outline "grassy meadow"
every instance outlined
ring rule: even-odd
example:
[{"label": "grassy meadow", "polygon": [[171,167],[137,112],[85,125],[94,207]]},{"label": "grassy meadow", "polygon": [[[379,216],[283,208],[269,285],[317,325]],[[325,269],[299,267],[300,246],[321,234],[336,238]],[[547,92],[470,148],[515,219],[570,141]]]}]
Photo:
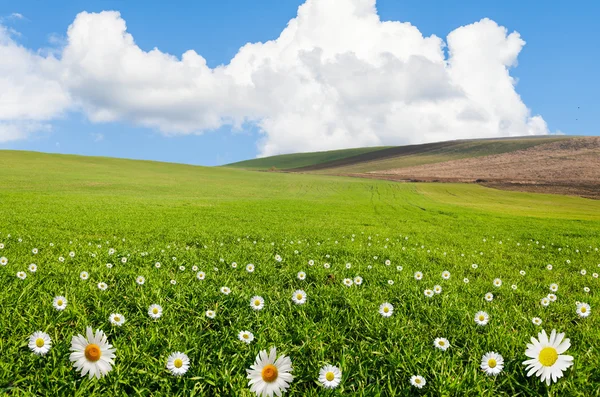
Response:
[{"label": "grassy meadow", "polygon": [[[254,172],[222,167],[210,168],[152,162],[7,151],[0,153],[0,256],[8,260],[0,269],[0,393],[8,395],[113,395],[252,396],[245,374],[259,352],[274,346],[292,359],[294,379],[286,396],[471,396],[600,396],[600,347],[598,311],[600,304],[600,201],[570,197],[500,191],[473,185],[447,184],[414,184],[302,174]],[[542,330],[565,332],[575,364],[550,387],[524,370],[526,344]],[[82,378],[69,361],[71,337],[84,333],[87,326],[104,330],[117,351],[113,370],[100,380]],[[327,363],[340,367],[343,377],[338,389],[326,390],[317,381],[320,368]],[[37,330],[49,333],[53,346],[46,356],[35,356],[27,346],[29,336]],[[504,356],[504,370],[498,376],[487,376],[480,368],[482,356],[492,350]],[[189,355],[190,371],[178,378],[166,369],[167,356],[176,351]],[[544,308],[540,303],[553,283],[558,283],[557,300]],[[575,304],[579,301],[591,305],[591,316],[579,318]],[[295,290],[305,290],[308,302],[298,306],[290,299]],[[151,303],[163,306],[163,316],[155,321],[147,313]],[[481,327],[473,321],[476,311],[487,311],[490,323]],[[260,312],[250,308],[250,298],[262,295],[266,304]],[[57,311],[51,301],[60,294],[69,301],[65,310]],[[393,304],[393,315],[385,318],[377,312],[384,301]],[[433,346],[435,337],[447,338],[451,347],[444,352]],[[427,383],[421,390],[410,385],[411,375],[422,375]],[[109,323],[110,313],[120,313],[127,319],[121,327]],[[247,345],[237,338],[241,330],[251,331],[256,339]],[[345,286],[343,279],[362,277],[362,285]],[[424,291],[441,285],[441,293],[426,297]],[[490,303],[483,298],[489,291],[495,296]],[[219,290],[226,285],[232,291],[227,296]],[[444,270],[452,275],[447,281],[440,276]],[[135,283],[138,276],[146,278],[143,286]],[[535,316],[542,320],[541,327],[531,322]],[[104,292],[96,286],[103,281],[108,287]],[[87,280],[79,279],[82,271],[90,273]],[[423,272],[422,280],[416,281],[414,272]],[[27,269],[31,263],[38,265],[34,273]],[[253,272],[246,271],[247,263],[256,266]],[[496,278],[503,280],[500,288],[493,285]],[[215,318],[206,317],[207,310],[215,311]]]}]

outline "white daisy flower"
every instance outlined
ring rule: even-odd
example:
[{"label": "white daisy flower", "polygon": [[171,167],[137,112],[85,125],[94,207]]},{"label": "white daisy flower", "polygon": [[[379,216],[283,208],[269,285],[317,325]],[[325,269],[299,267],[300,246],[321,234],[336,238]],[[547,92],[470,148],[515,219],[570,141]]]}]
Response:
[{"label": "white daisy flower", "polygon": [[343,284],[348,287],[351,287],[353,284],[353,280],[349,278],[345,278],[343,281]]},{"label": "white daisy flower", "polygon": [[292,299],[294,303],[299,305],[305,303],[307,299],[307,297],[306,293],[302,290],[296,290],[293,294]]},{"label": "white daisy flower", "polygon": [[390,266],[391,265],[391,261],[388,259],[384,262],[386,266]]},{"label": "white daisy flower", "polygon": [[430,298],[434,296],[434,294],[433,290],[430,289],[426,289],[424,292],[424,294],[425,296]]},{"label": "white daisy flower", "polygon": [[403,269],[403,267],[402,266],[398,266],[396,267],[397,271],[402,271]]},{"label": "white daisy flower", "polygon": [[497,278],[495,279],[494,279],[493,283],[495,287],[499,287],[503,284],[502,283],[501,279]]},{"label": "white daisy flower", "polygon": [[250,306],[255,310],[260,310],[264,308],[265,302],[264,304],[264,299],[260,296],[253,296],[250,302]]},{"label": "white daisy flower", "polygon": [[118,313],[113,313],[109,316],[109,320],[111,323],[112,324],[116,326],[121,326],[124,324],[125,320],[124,316]]},{"label": "white daisy flower", "polygon": [[21,271],[20,271],[16,273],[16,275],[19,279],[24,280],[25,280],[27,276],[25,272]]},{"label": "white daisy flower", "polygon": [[445,271],[441,273],[443,274],[441,275],[444,280],[446,280],[450,279],[451,275],[449,271]]},{"label": "white daisy flower", "polygon": [[363,283],[363,278],[359,276],[356,276],[354,279],[354,284],[359,286],[360,285]]},{"label": "white daisy flower", "polygon": [[467,284],[468,282],[469,284],[469,279],[468,278],[464,278],[463,281],[463,282]]},{"label": "white daisy flower", "polygon": [[172,285],[176,285],[176,280],[172,279],[171,278],[170,282]]},{"label": "white daisy flower", "polygon": [[[231,265],[231,267],[235,269],[237,268],[237,264],[236,262],[232,262]],[[195,266],[191,269],[194,271],[197,271],[197,266]],[[193,268],[195,267],[196,269]]]},{"label": "white daisy flower", "polygon": [[258,396],[264,397],[268,396],[271,397],[275,394],[279,396],[286,391],[293,379],[291,372],[293,371],[291,359],[284,355],[277,357],[276,348],[273,346],[268,354],[265,350],[260,351],[256,358],[255,363],[247,371],[247,378],[249,381],[250,390]]},{"label": "white daisy flower", "polygon": [[519,270],[521,271],[519,272],[521,276],[525,276],[526,274],[527,273],[523,270]]},{"label": "white daisy flower", "polygon": [[439,285],[435,285],[433,289],[433,290],[436,294],[440,294],[442,291],[442,287]]},{"label": "white daisy flower", "polygon": [[28,268],[30,272],[35,273],[37,270],[37,265],[32,263],[33,264],[30,264]]},{"label": "white daisy flower", "polygon": [[580,317],[584,318],[589,316],[591,312],[591,308],[589,304],[581,302],[578,304],[577,305],[577,313],[579,316]]},{"label": "white daisy flower", "polygon": [[185,271],[185,266],[181,265],[180,267],[179,265],[179,270],[181,271]]},{"label": "white daisy flower", "polygon": [[59,311],[63,311],[66,307],[68,302],[66,298],[63,296],[56,296],[53,300],[53,307],[57,310]]},{"label": "white daisy flower", "polygon": [[97,286],[100,290],[105,291],[108,287],[109,286],[105,283],[103,282],[99,282]]},{"label": "white daisy flower", "polygon": [[220,292],[226,295],[229,295],[231,292],[230,288],[229,288],[225,286],[224,286],[220,288]]},{"label": "white daisy flower", "polygon": [[124,264],[127,262],[127,257],[122,257],[121,259],[121,263]]},{"label": "white daisy flower", "polygon": [[477,264],[473,264],[471,265],[473,269],[477,269],[478,267],[478,265]]},{"label": "white daisy flower", "polygon": [[83,270],[80,274],[80,279],[82,280],[86,280],[90,277],[89,276],[88,272],[84,271]]},{"label": "white daisy flower", "polygon": [[162,316],[162,312],[163,310],[161,306],[157,304],[151,304],[153,305],[149,306],[148,313],[151,318],[156,319],[160,318]]},{"label": "white daisy flower", "polygon": [[590,288],[588,287],[584,287],[583,289],[585,293],[589,293],[590,292]]},{"label": "white daisy flower", "polygon": [[330,264],[328,263],[326,263],[322,266],[326,269],[329,269],[330,268]]},{"label": "white daisy flower", "polygon": [[39,252],[37,248],[33,248],[32,251],[32,253],[35,255],[39,253],[37,252]]},{"label": "white daisy flower", "polygon": [[598,273],[593,273],[592,276],[594,278],[598,278],[599,277]]},{"label": "white daisy flower", "polygon": [[414,276],[415,280],[421,280],[423,277],[423,273],[419,271],[415,272]]},{"label": "white daisy flower", "polygon": [[394,283],[394,281],[393,280],[389,280],[386,282],[390,285],[393,285]]},{"label": "white daisy flower", "polygon": [[549,264],[546,266],[547,270],[552,270],[553,268],[554,267],[550,264]]},{"label": "white daisy flower", "polygon": [[82,377],[89,373],[89,378],[95,377],[99,379],[111,371],[115,356],[115,350],[111,344],[109,344],[106,336],[103,331],[99,330],[94,334],[91,327],[87,327],[86,332],[86,337],[79,335],[73,337],[71,343],[71,349],[70,359],[77,371],[80,371]]},{"label": "white daisy flower", "polygon": [[160,262],[156,262],[155,264],[155,268],[157,268],[157,269],[161,267],[161,263]]},{"label": "white daisy flower", "polygon": [[491,293],[486,293],[485,298],[485,300],[489,302],[493,301],[494,297],[495,296]]},{"label": "white daisy flower", "polygon": [[190,361],[187,355],[183,353],[179,352],[174,352],[167,358],[167,362],[166,367],[173,375],[178,376],[184,375],[188,370],[190,366]]},{"label": "white daisy flower", "polygon": [[480,368],[487,374],[485,375],[493,376],[497,375],[502,372],[503,368],[504,361],[502,356],[495,352],[487,352],[482,358]]},{"label": "white daisy flower", "polygon": [[205,272],[201,271],[197,273],[196,276],[198,280],[204,280],[206,276]]},{"label": "white daisy flower", "polygon": [[413,375],[410,379],[410,381],[411,385],[416,387],[420,389],[424,387],[426,385],[426,381],[422,376],[418,375]]},{"label": "white daisy flower", "polygon": [[108,251],[108,255],[113,255],[115,253],[115,249],[114,248],[110,248]]},{"label": "white daisy flower", "polygon": [[540,302],[542,306],[547,307],[550,303],[550,299],[546,297],[542,298]]},{"label": "white daisy flower", "polygon": [[445,338],[436,338],[434,341],[434,346],[439,349],[443,351],[447,350],[450,346],[449,341]]},{"label": "white daisy flower", "polygon": [[75,257],[75,252],[71,251],[69,254],[70,257],[73,258]]},{"label": "white daisy flower", "polygon": [[549,302],[555,302],[557,300],[557,296],[556,295],[551,293],[552,294],[548,294],[547,298],[551,301]]},{"label": "white daisy flower", "polygon": [[346,265],[346,269],[350,269],[351,267],[351,263],[347,263]]},{"label": "white daisy flower", "polygon": [[552,292],[557,292],[559,287],[558,284],[554,283],[549,286],[551,287],[549,287]]},{"label": "white daisy flower", "polygon": [[206,317],[213,319],[214,319],[216,315],[215,311],[211,310],[207,310],[205,313]]},{"label": "white daisy flower", "polygon": [[137,284],[139,285],[143,285],[145,282],[145,277],[141,276],[137,276],[136,281]]},{"label": "white daisy flower", "polygon": [[246,264],[246,271],[252,273],[250,272],[254,272],[255,268],[256,267],[252,264],[248,264],[247,266]]},{"label": "white daisy flower", "polygon": [[301,271],[302,272],[298,272],[297,275],[298,280],[305,280],[306,276],[306,273]]},{"label": "white daisy flower", "polygon": [[532,317],[532,322],[533,324],[538,326],[542,324],[542,320],[538,317],[534,317],[533,319]]},{"label": "white daisy flower", "polygon": [[382,303],[379,308],[379,313],[384,317],[390,317],[393,313],[393,305],[390,304],[390,303],[384,302],[386,303]]},{"label": "white daisy flower", "polygon": [[282,257],[279,255],[275,255],[275,259],[277,262],[281,262],[282,261]]},{"label": "white daisy flower", "polygon": [[525,355],[531,359],[522,362],[526,367],[528,378],[534,374],[539,377],[542,382],[546,381],[548,386],[563,376],[563,371],[572,366],[574,360],[572,356],[562,354],[570,347],[570,341],[568,338],[564,339],[564,333],[557,334],[556,330],[552,330],[550,337],[548,337],[544,329],[538,335],[538,339],[531,337],[532,344],[527,344],[527,348]]},{"label": "white daisy flower", "polygon": [[29,348],[34,354],[42,356],[48,353],[50,349],[52,344],[50,336],[46,333],[41,331],[37,331],[30,336],[28,346]]},{"label": "white daisy flower", "polygon": [[5,266],[8,264],[8,259],[5,257],[0,257],[0,265]]},{"label": "white daisy flower", "polygon": [[254,339],[254,335],[249,331],[240,331],[238,334],[238,338],[239,340],[248,344],[252,342]]},{"label": "white daisy flower", "polygon": [[113,267],[113,264],[111,263],[107,263],[106,266],[109,270],[110,269]]},{"label": "white daisy flower", "polygon": [[309,266],[313,266],[314,264],[314,260],[309,260],[308,263]]},{"label": "white daisy flower", "polygon": [[333,389],[337,387],[341,382],[342,374],[339,368],[335,366],[330,365],[326,365],[320,369],[319,374],[318,381],[326,388]]},{"label": "white daisy flower", "polygon": [[489,316],[486,312],[482,311],[480,311],[475,314],[475,318],[474,320],[478,325],[482,326],[486,325],[489,321]]}]

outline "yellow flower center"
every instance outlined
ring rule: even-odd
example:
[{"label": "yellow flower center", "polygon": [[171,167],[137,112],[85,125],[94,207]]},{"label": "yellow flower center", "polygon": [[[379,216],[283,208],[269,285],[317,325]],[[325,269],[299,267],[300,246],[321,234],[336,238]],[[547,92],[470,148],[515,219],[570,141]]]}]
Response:
[{"label": "yellow flower center", "polygon": [[265,382],[270,383],[276,380],[278,376],[278,371],[277,369],[274,365],[270,364],[264,367],[261,374],[262,378]]},{"label": "yellow flower center", "polygon": [[37,338],[35,342],[36,346],[39,348],[43,347],[45,344],[45,342],[43,338]]},{"label": "yellow flower center", "polygon": [[384,307],[383,310],[384,313],[388,313],[389,312],[389,308],[388,307]]},{"label": "yellow flower center", "polygon": [[583,313],[586,313],[587,310],[586,307],[581,307],[580,311]]},{"label": "yellow flower center", "polygon": [[497,361],[494,359],[492,358],[488,360],[488,367],[491,368],[495,368],[497,364]]},{"label": "yellow flower center", "polygon": [[57,303],[60,307],[61,306],[63,305],[63,300],[58,300]]},{"label": "yellow flower center", "polygon": [[248,339],[249,337],[249,335],[248,334],[244,334],[241,336],[245,339]]},{"label": "yellow flower center", "polygon": [[116,316],[114,318],[115,323],[116,322],[120,322],[120,317]]},{"label": "yellow flower center", "polygon": [[442,346],[446,345],[445,344],[445,342],[443,341],[439,341],[439,345]]},{"label": "yellow flower center", "polygon": [[303,296],[302,294],[297,294],[296,296],[297,300],[302,300]]},{"label": "yellow flower center", "polygon": [[545,347],[540,351],[539,358],[539,362],[544,366],[549,367],[555,364],[555,363],[558,359],[558,354],[556,349],[552,347]]},{"label": "yellow flower center", "polygon": [[334,380],[334,373],[330,371],[328,372],[327,372],[325,376],[326,380],[330,382]]},{"label": "yellow flower center", "polygon": [[258,299],[254,301],[254,305],[256,306],[260,306],[260,299],[259,301]]},{"label": "yellow flower center", "polygon": [[183,366],[183,362],[182,359],[178,358],[174,360],[173,365],[177,368],[181,368]]},{"label": "yellow flower center", "polygon": [[486,318],[482,315],[479,316],[479,321],[484,321],[485,319]]},{"label": "yellow flower center", "polygon": [[419,378],[415,378],[415,380],[414,380],[416,384],[420,384],[421,383],[421,379]]},{"label": "yellow flower center", "polygon": [[93,362],[95,362],[99,360],[101,356],[101,352],[100,347],[96,344],[88,344],[85,349],[84,354],[87,360]]},{"label": "yellow flower center", "polygon": [[158,314],[158,308],[153,308],[152,311],[153,314]]}]

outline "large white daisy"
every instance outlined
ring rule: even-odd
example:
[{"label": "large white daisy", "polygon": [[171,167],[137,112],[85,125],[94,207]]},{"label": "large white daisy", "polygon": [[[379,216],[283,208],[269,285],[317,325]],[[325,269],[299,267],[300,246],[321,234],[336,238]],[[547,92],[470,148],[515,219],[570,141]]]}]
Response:
[{"label": "large white daisy", "polygon": [[91,327],[86,328],[86,338],[80,334],[72,337],[70,360],[75,368],[80,371],[82,377],[89,373],[89,378],[95,377],[99,378],[107,374],[112,368],[114,361],[116,349],[109,343],[106,336],[103,331],[97,329],[95,335]]},{"label": "large white daisy", "polygon": [[292,298],[293,302],[298,305],[304,304],[306,302],[307,298],[307,297],[306,293],[302,290],[297,290],[293,293]]},{"label": "large white daisy", "polygon": [[148,312],[149,316],[154,319],[157,319],[161,317],[162,316],[162,312],[163,310],[161,306],[157,304],[153,304],[149,307]]},{"label": "large white daisy", "polygon": [[258,396],[271,397],[275,394],[280,397],[282,392],[286,391],[293,379],[292,370],[292,363],[289,357],[283,355],[277,358],[276,347],[271,347],[269,354],[264,350],[260,351],[256,358],[255,362],[247,371],[247,377],[251,391]]},{"label": "large white daisy", "polygon": [[489,320],[489,316],[486,312],[482,311],[480,311],[475,314],[475,318],[474,320],[478,325],[483,326],[487,324]]},{"label": "large white daisy", "polygon": [[263,309],[264,305],[264,299],[260,296],[253,296],[250,302],[250,306],[255,310],[259,310]]},{"label": "large white daisy", "polygon": [[591,313],[591,309],[590,305],[586,303],[581,302],[577,304],[577,313],[579,316],[580,317],[588,317]]},{"label": "large white daisy", "polygon": [[67,300],[64,296],[56,296],[53,300],[53,305],[55,309],[61,311],[65,309],[67,305],[68,301]]},{"label": "large white daisy", "polygon": [[37,331],[30,336],[28,346],[30,350],[34,353],[38,355],[45,355],[50,349],[52,344],[50,336],[46,333],[41,331]]},{"label": "large white daisy", "polygon": [[450,345],[449,341],[445,338],[436,338],[434,341],[434,346],[439,349],[443,351],[447,350],[450,346]]},{"label": "large white daisy", "polygon": [[528,378],[534,374],[539,377],[542,382],[546,381],[548,386],[563,376],[563,371],[573,365],[573,357],[571,356],[562,354],[570,347],[570,340],[564,337],[564,333],[558,333],[553,329],[549,338],[544,329],[538,335],[538,339],[531,337],[532,344],[527,344],[527,348],[525,355],[531,359],[522,362],[526,367]]},{"label": "large white daisy", "polygon": [[421,388],[426,385],[426,381],[422,376],[418,375],[413,375],[410,380],[411,385],[412,385],[420,389]]},{"label": "large white daisy", "polygon": [[393,305],[389,303],[385,302],[386,303],[382,303],[379,308],[379,313],[384,317],[390,317],[393,313]]},{"label": "large white daisy", "polygon": [[323,387],[332,389],[337,387],[340,384],[342,376],[341,370],[337,366],[327,365],[320,369],[318,380],[323,386]]}]

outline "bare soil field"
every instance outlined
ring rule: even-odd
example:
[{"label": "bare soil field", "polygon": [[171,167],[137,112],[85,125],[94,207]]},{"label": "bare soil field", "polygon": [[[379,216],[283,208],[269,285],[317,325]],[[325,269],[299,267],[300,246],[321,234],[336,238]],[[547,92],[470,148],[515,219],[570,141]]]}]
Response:
[{"label": "bare soil field", "polygon": [[501,189],[573,195],[591,198],[600,199],[600,137],[581,137],[538,145],[527,149],[501,154],[455,160],[432,164],[358,174],[343,174],[350,176],[402,181],[482,183],[487,186]]}]

